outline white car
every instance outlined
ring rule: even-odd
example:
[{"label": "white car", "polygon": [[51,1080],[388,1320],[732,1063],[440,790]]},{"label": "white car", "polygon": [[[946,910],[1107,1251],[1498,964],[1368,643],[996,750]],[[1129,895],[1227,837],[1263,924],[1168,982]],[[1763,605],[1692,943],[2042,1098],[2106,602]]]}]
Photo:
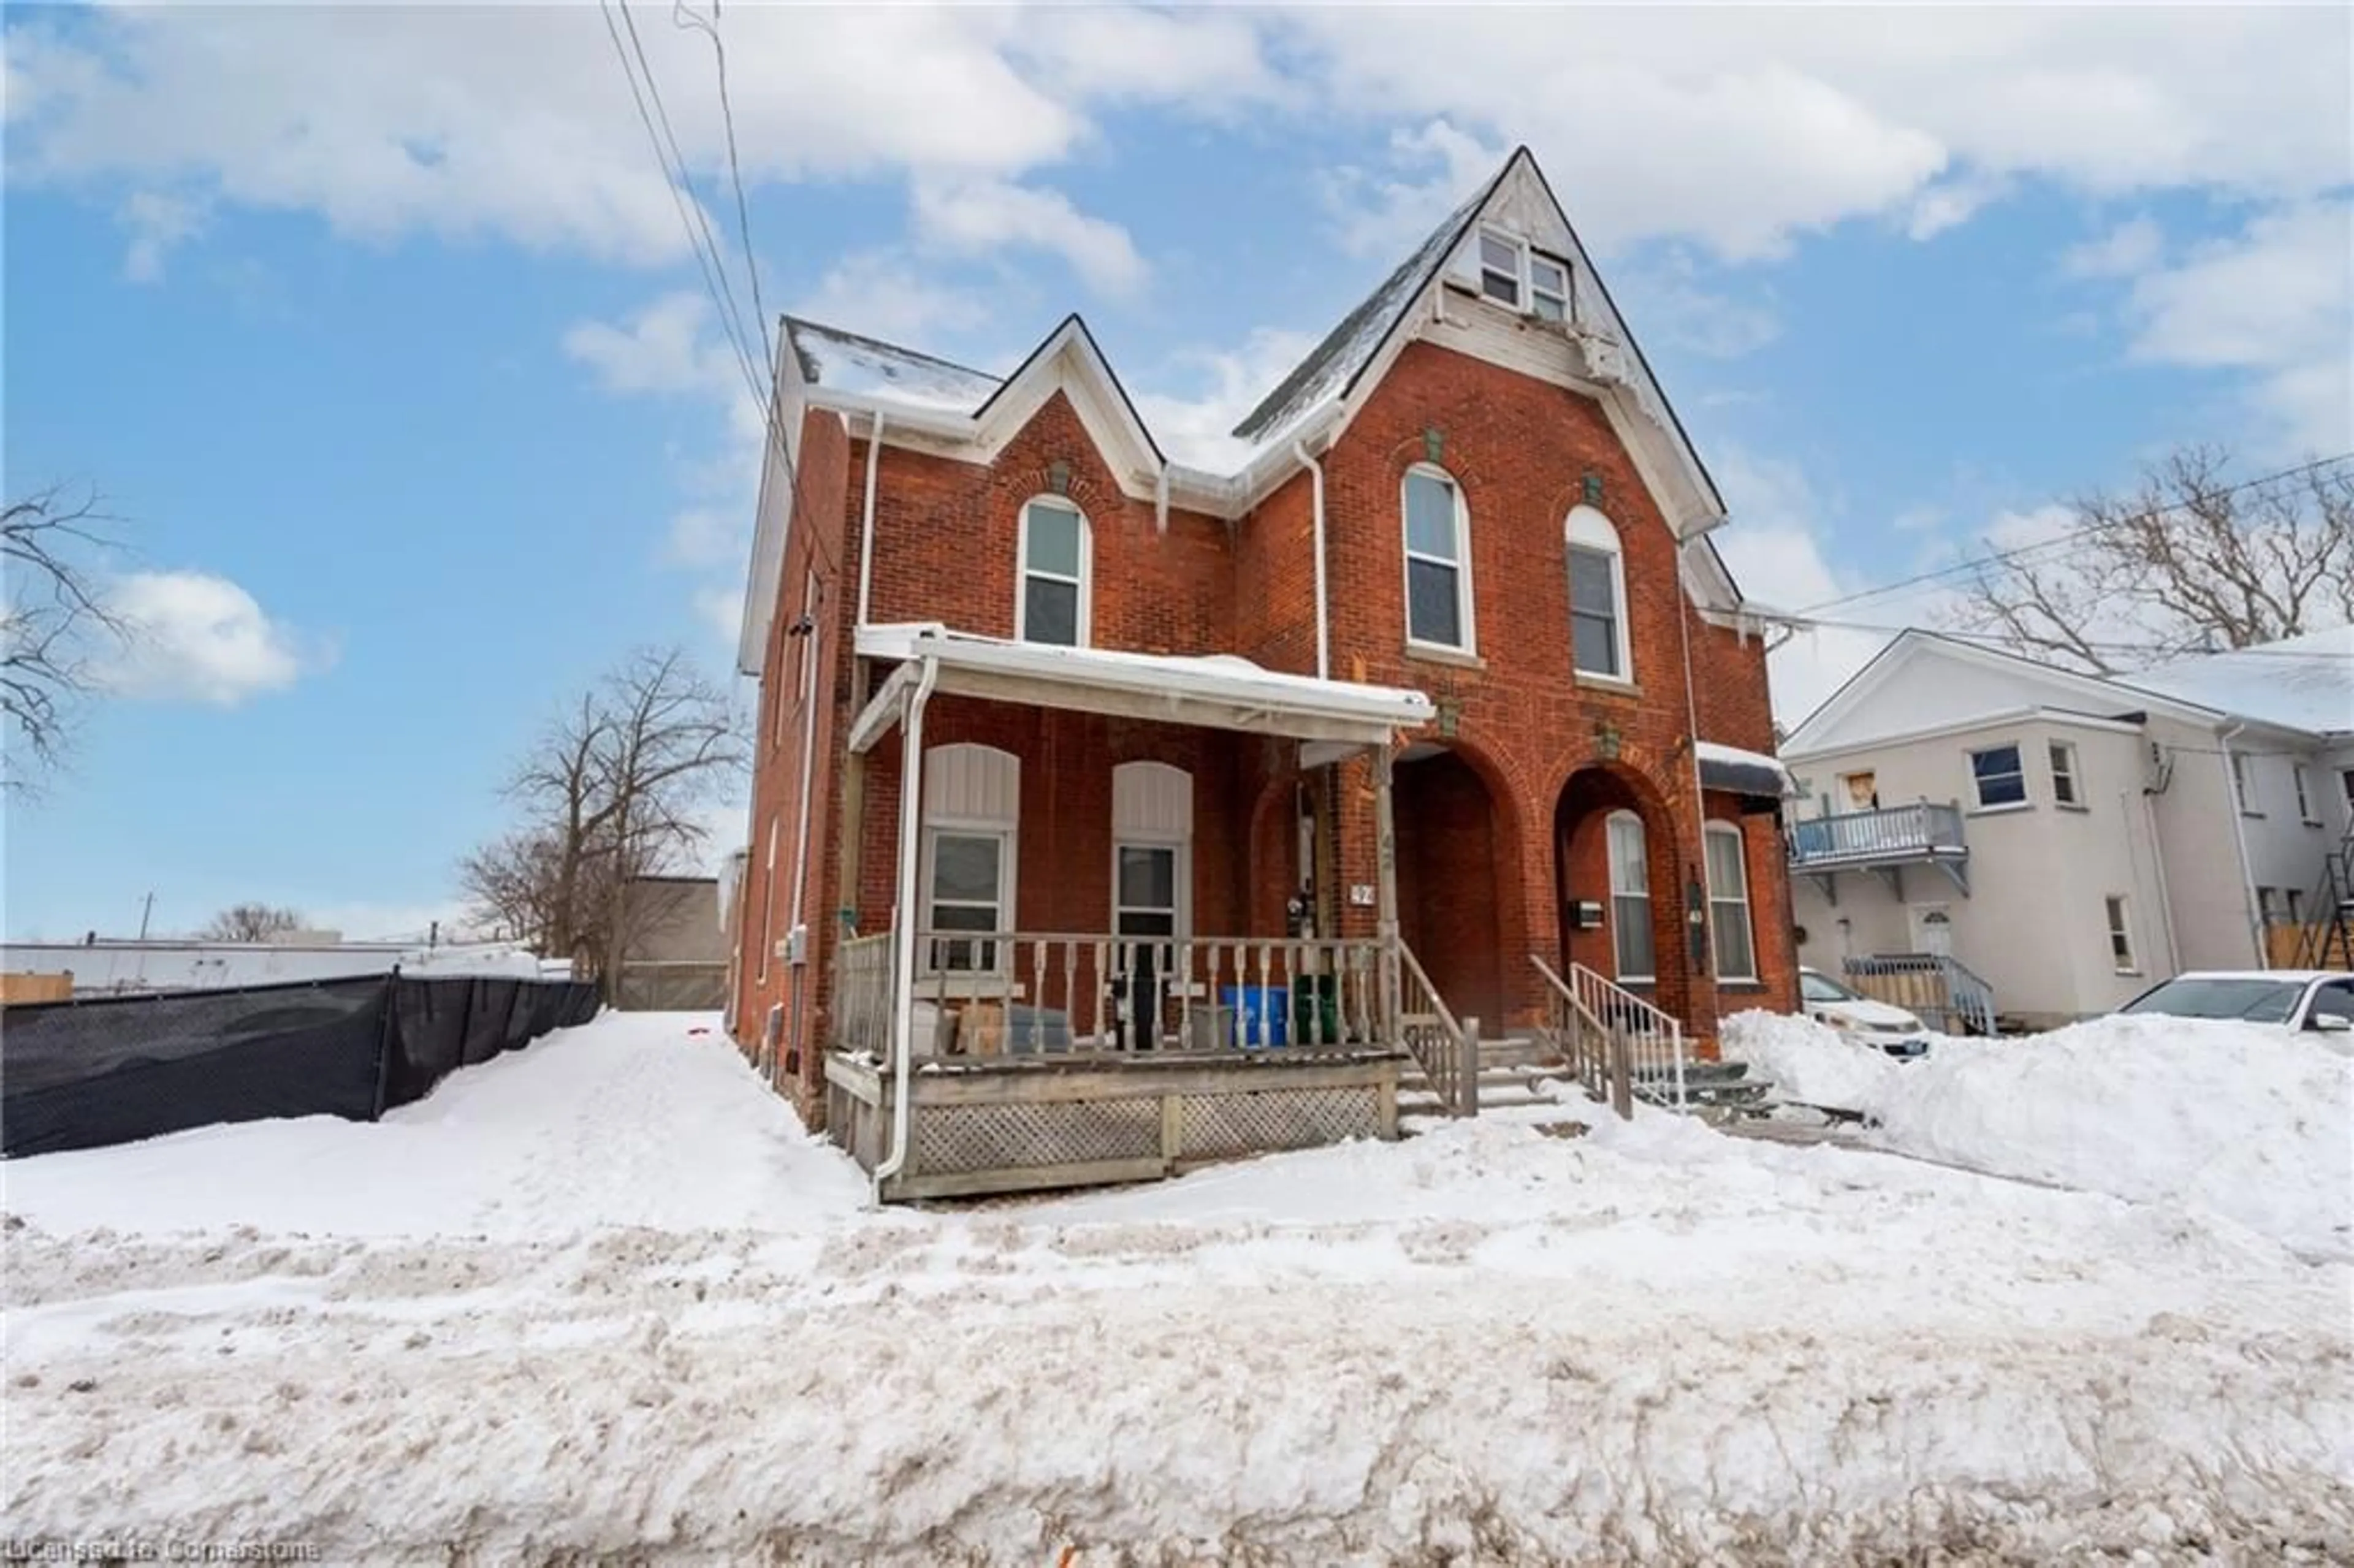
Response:
[{"label": "white car", "polygon": [[2118,1012],[2251,1022],[2336,1036],[2330,1043],[2343,1051],[2354,1034],[2354,972],[2318,970],[2192,971],[2165,981],[2119,1008]]},{"label": "white car", "polygon": [[1808,1016],[1836,1030],[1854,1044],[1873,1046],[1900,1060],[1925,1056],[1929,1049],[1926,1028],[1917,1016],[1902,1008],[1864,996],[1819,971],[1802,968],[1798,973],[1802,1005]]}]

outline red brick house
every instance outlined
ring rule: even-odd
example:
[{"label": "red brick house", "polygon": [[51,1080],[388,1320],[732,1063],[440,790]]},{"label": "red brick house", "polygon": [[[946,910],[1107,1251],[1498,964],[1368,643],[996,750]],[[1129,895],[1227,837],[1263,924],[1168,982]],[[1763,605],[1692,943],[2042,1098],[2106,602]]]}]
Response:
[{"label": "red brick house", "polygon": [[737,906],[735,1037],[900,1194],[1143,1175],[1225,1152],[1395,1128],[1397,1071],[1423,1066],[1449,1108],[1469,1108],[1454,1050],[1469,1035],[1560,1037],[1585,1019],[1704,1054],[1724,1012],[1795,1002],[1793,951],[1762,640],[1710,538],[1724,505],[1541,172],[1518,151],[1236,428],[1225,472],[1172,462],[1075,315],[1004,379],[789,317],[775,374],[784,437],[765,474],[740,660],[761,682],[752,830]]}]

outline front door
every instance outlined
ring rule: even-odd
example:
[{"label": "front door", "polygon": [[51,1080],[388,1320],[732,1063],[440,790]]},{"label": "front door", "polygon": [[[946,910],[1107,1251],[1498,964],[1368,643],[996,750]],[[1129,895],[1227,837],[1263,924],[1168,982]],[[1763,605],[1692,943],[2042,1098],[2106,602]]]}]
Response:
[{"label": "front door", "polygon": [[1162,977],[1170,972],[1175,957],[1171,940],[1180,934],[1181,849],[1173,844],[1122,843],[1115,851],[1114,933],[1124,940],[1117,958],[1112,984],[1119,1046],[1130,1050],[1150,1050],[1159,1043],[1163,1021]]},{"label": "front door", "polygon": [[1946,904],[1907,906],[1913,951],[1940,957],[1951,957],[1952,947],[1950,916]]}]

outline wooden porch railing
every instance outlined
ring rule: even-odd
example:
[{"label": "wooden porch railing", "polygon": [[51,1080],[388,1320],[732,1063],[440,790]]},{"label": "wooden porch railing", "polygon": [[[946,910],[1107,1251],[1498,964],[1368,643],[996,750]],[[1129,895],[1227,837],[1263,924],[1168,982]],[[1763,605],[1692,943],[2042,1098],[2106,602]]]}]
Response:
[{"label": "wooden porch railing", "polygon": [[1566,1057],[1576,1048],[1601,1077],[1599,1093],[1589,1080],[1589,1091],[1607,1099],[1622,1117],[1631,1117],[1631,1101],[1638,1097],[1677,1111],[1688,1108],[1683,1030],[1679,1019],[1583,964],[1572,964],[1565,980],[1535,955],[1530,955],[1552,991],[1557,1043]]},{"label": "wooden porch railing", "polygon": [[1401,973],[1400,1035],[1405,1048],[1419,1065],[1447,1116],[1472,1117],[1478,1114],[1479,1050],[1477,1022],[1469,1025],[1456,1019],[1410,950],[1401,942],[1398,947]]},{"label": "wooden porch railing", "polygon": [[1797,821],[1787,829],[1789,856],[1793,866],[1801,869],[1820,863],[1859,863],[1967,853],[1962,814],[1957,805],[1925,802]]},{"label": "wooden porch railing", "polygon": [[1623,1119],[1632,1119],[1632,1065],[1626,1035],[1608,1027],[1541,958],[1531,954],[1531,960],[1546,984],[1546,1018],[1543,1031],[1575,1078],[1594,1099],[1609,1105]]},{"label": "wooden porch railing", "polygon": [[871,1053],[879,1059],[886,1055],[891,1026],[892,935],[889,931],[845,938],[836,946],[833,961],[834,980],[832,994],[832,1044],[837,1049]]},{"label": "wooden porch railing", "polygon": [[1844,959],[1843,971],[1854,989],[1869,997],[1904,1009],[1931,1021],[1939,1032],[1954,1034],[1973,1033],[1992,1037],[1997,1032],[1995,994],[1991,984],[1952,956],[1925,953],[1872,955]]},{"label": "wooden porch railing", "polygon": [[[1392,1048],[1381,1005],[1380,942],[1370,939],[1148,938],[1108,934],[932,929],[917,932],[913,1062],[950,1063],[998,1057],[1127,1058],[1146,1053],[1210,1054],[1263,1050],[1346,1053]],[[890,996],[886,967],[881,994]]]}]

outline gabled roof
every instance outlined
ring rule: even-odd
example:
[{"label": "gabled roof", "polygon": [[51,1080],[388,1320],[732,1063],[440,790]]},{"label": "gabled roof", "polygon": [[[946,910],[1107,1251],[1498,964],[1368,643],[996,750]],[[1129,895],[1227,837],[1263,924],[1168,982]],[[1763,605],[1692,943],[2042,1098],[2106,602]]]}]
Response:
[{"label": "gabled roof", "polygon": [[[1741,595],[1706,532],[1725,518],[1724,503],[1566,216],[1527,147],[1519,147],[1483,186],[1454,210],[1235,427],[1234,440],[1212,461],[1236,471],[1214,473],[1169,460],[1081,318],[1066,316],[1005,379],[932,355],[795,317],[786,317],[774,375],[783,442],[782,474],[791,471],[802,408],[815,406],[883,419],[887,440],[986,462],[1056,389],[1067,394],[1123,489],[1131,494],[1230,518],[1242,517],[1297,471],[1300,448],[1313,453],[1339,435],[1412,336],[1439,313],[1450,262],[1482,222],[1516,229],[1549,253],[1565,252],[1575,309],[1560,349],[1562,383],[1599,400],[1675,535],[1700,546],[1683,557],[1697,601],[1707,610],[1739,607]],[[739,650],[739,666],[755,673],[766,641],[790,495],[765,473]]]},{"label": "gabled roof", "polygon": [[[1901,631],[1801,722],[1777,747],[1784,759],[1860,747],[1935,723],[2041,705],[2100,716],[2150,710],[2195,723],[2211,723],[2228,716],[2223,711],[2119,681],[2066,670],[2000,650],[1916,628]],[[1837,732],[1908,671],[1935,660],[1989,673],[2016,683],[2001,699],[1958,700],[1950,713],[1929,713],[1918,695],[1900,702],[1903,723],[1864,727],[1849,736]],[[2021,701],[2021,689],[2036,694],[2031,701]]]},{"label": "gabled roof", "polygon": [[794,356],[801,379],[807,386],[937,408],[970,411],[992,396],[1002,384],[995,376],[940,358],[789,314],[781,319],[785,341]]},{"label": "gabled roof", "polygon": [[2132,686],[2271,725],[2324,734],[2354,732],[2354,626],[2336,628],[2243,649],[2192,656],[2121,677]]},{"label": "gabled roof", "polygon": [[1512,165],[1509,163],[1445,219],[1376,289],[1357,305],[1235,427],[1234,435],[1248,440],[1276,432],[1330,397],[1345,397],[1466,235]]}]

